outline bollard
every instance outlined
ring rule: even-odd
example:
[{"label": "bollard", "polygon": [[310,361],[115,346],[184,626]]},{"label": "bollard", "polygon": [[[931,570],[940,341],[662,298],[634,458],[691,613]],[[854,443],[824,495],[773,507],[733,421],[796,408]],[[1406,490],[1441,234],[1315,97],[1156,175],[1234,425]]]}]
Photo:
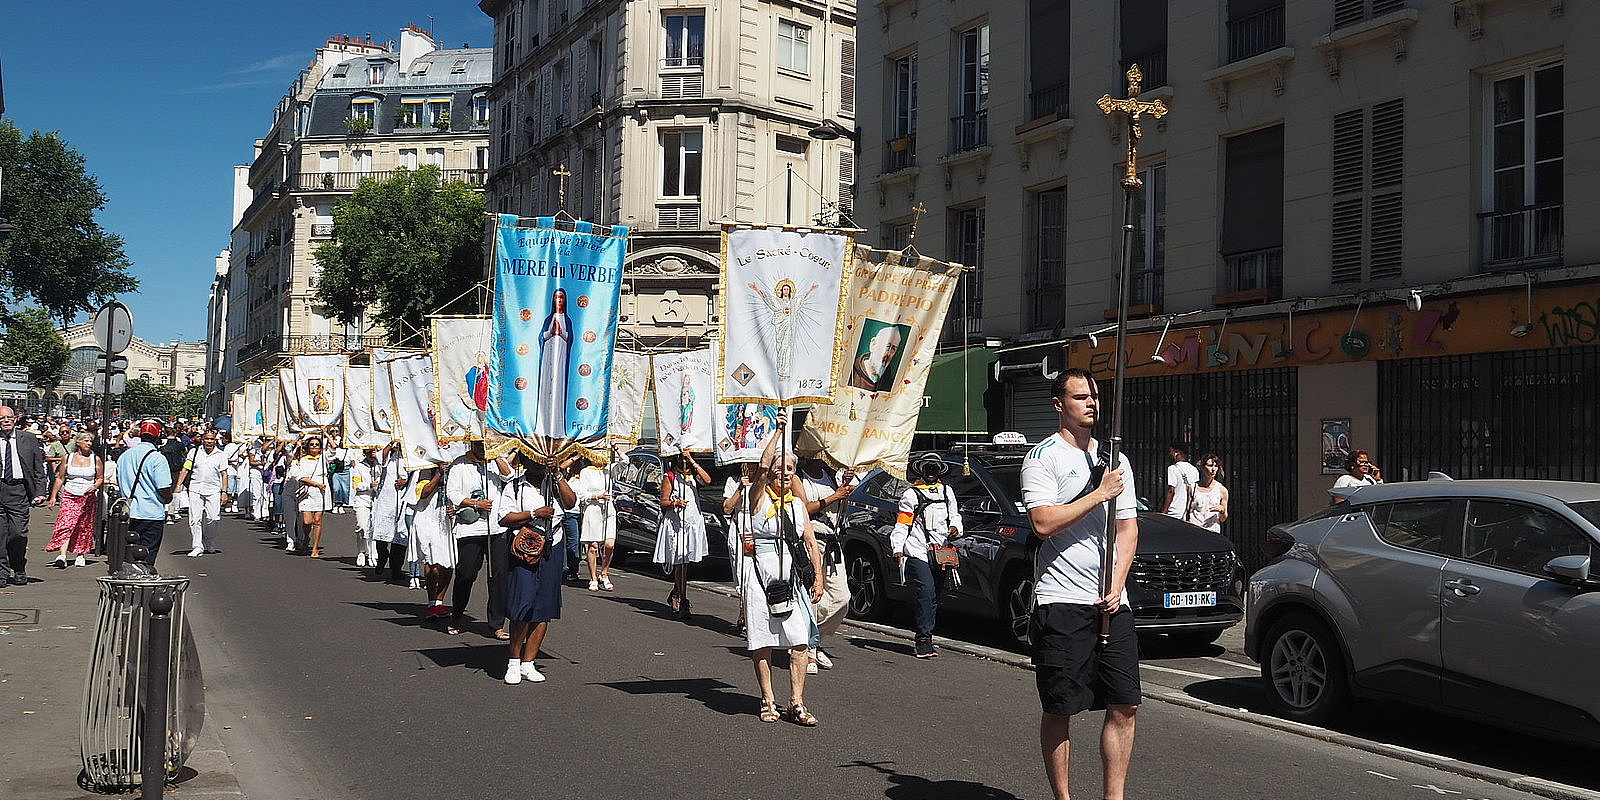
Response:
[{"label": "bollard", "polygon": [[104,543],[106,548],[108,574],[117,575],[122,569],[131,535],[122,512],[130,501],[123,498],[116,498],[104,504],[106,511],[103,518],[105,529]]},{"label": "bollard", "polygon": [[174,603],[170,588],[162,587],[152,592],[147,605],[150,613],[147,643],[147,660],[141,764],[142,800],[160,800],[163,796],[167,770],[167,752],[169,711],[168,706],[168,693],[171,670],[171,614]]}]

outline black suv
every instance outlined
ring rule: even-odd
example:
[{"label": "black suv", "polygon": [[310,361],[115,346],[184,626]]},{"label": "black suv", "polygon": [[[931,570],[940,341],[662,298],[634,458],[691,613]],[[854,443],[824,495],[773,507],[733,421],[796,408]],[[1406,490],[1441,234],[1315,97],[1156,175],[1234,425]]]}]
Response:
[{"label": "black suv", "polygon": [[[664,470],[657,450],[652,446],[643,446],[630,451],[613,490],[618,526],[615,559],[619,564],[628,554],[643,553],[647,558],[653,554],[661,519],[660,498],[660,481]],[[723,484],[728,474],[736,474],[737,467],[719,468],[701,461],[713,479],[711,486],[700,487],[698,494],[701,512],[706,522],[708,545],[707,563],[713,573],[731,575],[726,520],[721,512]]]},{"label": "black suv", "polygon": [[[944,481],[955,490],[966,534],[954,541],[960,556],[961,586],[943,594],[942,609],[999,620],[1014,643],[1027,643],[1027,624],[1033,602],[1033,564],[1037,541],[1021,500],[1020,471],[1027,447],[936,452],[951,468]],[[1139,544],[1127,588],[1140,635],[1167,634],[1176,644],[1195,645],[1209,643],[1243,618],[1244,573],[1227,538],[1160,513],[1141,510]],[[892,603],[911,601],[911,588],[901,580],[887,547],[900,496],[909,484],[879,469],[867,474],[849,498],[842,538],[851,593],[850,616],[860,619],[882,619]]]}]

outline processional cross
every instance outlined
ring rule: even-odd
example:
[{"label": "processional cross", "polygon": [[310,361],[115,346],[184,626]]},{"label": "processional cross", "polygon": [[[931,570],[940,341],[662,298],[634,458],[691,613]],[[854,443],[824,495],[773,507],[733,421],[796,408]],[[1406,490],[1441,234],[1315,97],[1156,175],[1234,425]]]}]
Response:
[{"label": "processional cross", "polygon": [[1136,63],[1126,72],[1128,95],[1127,99],[1114,99],[1108,93],[1098,100],[1097,105],[1105,116],[1120,113],[1126,115],[1128,127],[1125,173],[1122,182],[1123,187],[1131,193],[1142,185],[1137,166],[1138,144],[1142,135],[1141,121],[1144,116],[1159,118],[1169,111],[1161,100],[1143,101],[1138,99],[1142,86],[1143,74]]},{"label": "processional cross", "polygon": [[559,208],[565,210],[565,189],[567,180],[573,173],[569,170],[563,161],[557,168],[552,170],[550,173],[558,178],[558,190]]}]

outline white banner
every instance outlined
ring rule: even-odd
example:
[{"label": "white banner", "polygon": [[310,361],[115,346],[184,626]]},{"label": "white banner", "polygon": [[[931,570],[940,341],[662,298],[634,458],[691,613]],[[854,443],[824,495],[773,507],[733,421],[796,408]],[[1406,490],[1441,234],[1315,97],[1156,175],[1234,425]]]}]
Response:
[{"label": "white banner", "polygon": [[320,429],[339,424],[345,401],[344,366],[349,362],[345,354],[323,355],[297,355],[293,357],[294,397],[302,425],[307,428]]},{"label": "white banner", "polygon": [[424,354],[388,360],[396,418],[397,437],[403,445],[405,467],[409,472],[428,468],[440,463],[448,463],[466,451],[465,444],[442,445],[438,442],[431,416],[432,401],[430,396],[434,390],[434,370],[431,356]]},{"label": "white banner", "polygon": [[278,436],[279,440],[293,440],[298,438],[303,431],[302,416],[295,393],[296,380],[293,367],[282,367],[278,369],[279,400],[280,404]]},{"label": "white banner", "polygon": [[372,413],[372,367],[347,366],[344,371],[345,389],[345,403],[343,421],[345,446],[355,448],[379,448],[390,444],[390,435],[376,430]]},{"label": "white banner", "polygon": [[263,423],[261,435],[269,438],[276,439],[280,438],[280,433],[282,406],[280,385],[278,377],[265,377],[262,387],[262,403],[261,407]]},{"label": "white banner", "polygon": [[617,350],[613,356],[611,379],[611,403],[608,422],[608,433],[614,445],[637,443],[643,436],[644,408],[646,390],[650,375],[650,355]]},{"label": "white banner", "polygon": [[394,433],[395,429],[393,420],[394,406],[392,391],[392,383],[387,362],[391,359],[414,355],[421,351],[409,349],[375,347],[370,350],[373,372],[372,379],[373,399],[372,412],[376,430],[385,433]]},{"label": "white banner", "polygon": [[243,406],[235,411],[234,427],[235,441],[247,437],[258,437],[264,434],[264,415],[262,407],[263,384],[252,382],[245,385],[243,392]]},{"label": "white banner", "polygon": [[439,441],[481,440],[484,435],[492,375],[491,362],[491,332],[490,317],[431,317],[434,364],[436,368],[436,405],[432,411]]},{"label": "white banner", "polygon": [[657,417],[659,453],[664,456],[685,452],[710,452],[714,447],[716,403],[713,394],[714,377],[712,351],[707,349],[656,355],[652,358]]},{"label": "white banner", "polygon": [[723,230],[725,256],[717,307],[723,323],[721,341],[724,347],[718,368],[718,400],[725,403],[755,403],[786,406],[801,403],[831,403],[839,359],[838,330],[840,310],[844,302],[844,269],[850,237],[833,233],[740,228]]}]

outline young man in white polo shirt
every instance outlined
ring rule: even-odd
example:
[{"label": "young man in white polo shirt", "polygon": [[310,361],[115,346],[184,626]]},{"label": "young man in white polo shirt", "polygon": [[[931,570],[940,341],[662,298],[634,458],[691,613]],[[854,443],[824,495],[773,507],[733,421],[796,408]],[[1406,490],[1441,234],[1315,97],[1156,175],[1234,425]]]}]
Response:
[{"label": "young man in white polo shirt", "polygon": [[188,480],[187,489],[192,548],[187,555],[192,557],[221,552],[215,546],[215,529],[220,516],[221,501],[229,460],[226,451],[218,447],[216,431],[207,431],[199,439],[199,445],[190,451],[184,463],[177,482],[180,487]]},{"label": "young man in white polo shirt", "polygon": [[[1021,470],[1022,492],[1036,536],[1042,539],[1035,558],[1035,608],[1029,624],[1041,707],[1040,743],[1046,771],[1056,798],[1068,798],[1070,716],[1085,710],[1106,709],[1101,741],[1106,800],[1121,800],[1135,734],[1135,713],[1141,696],[1133,615],[1124,589],[1138,540],[1137,501],[1127,455],[1120,454],[1117,469],[1107,469],[1106,454],[1091,434],[1100,410],[1097,386],[1089,374],[1077,368],[1065,370],[1054,382],[1052,394],[1061,429],[1031,450]],[[1102,597],[1100,583],[1108,504],[1114,504],[1117,523],[1114,567],[1108,590]],[[1110,643],[1099,645],[1101,616],[1111,612]]]}]

